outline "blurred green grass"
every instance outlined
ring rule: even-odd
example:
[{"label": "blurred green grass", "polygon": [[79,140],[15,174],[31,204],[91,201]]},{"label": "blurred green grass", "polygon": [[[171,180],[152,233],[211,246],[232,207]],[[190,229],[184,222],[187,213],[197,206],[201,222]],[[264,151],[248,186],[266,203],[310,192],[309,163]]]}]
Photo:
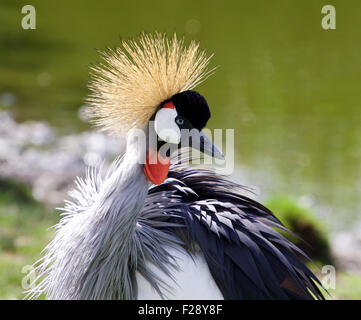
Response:
[{"label": "blurred green grass", "polygon": [[331,252],[331,248],[329,242],[329,229],[325,221],[321,220],[313,210],[312,208],[301,205],[297,200],[289,196],[283,195],[276,195],[269,198],[266,202],[266,206],[277,215],[277,218],[284,224],[287,229],[291,230],[296,235],[301,238],[298,238],[283,231],[278,231],[298,246],[302,250],[314,261],[324,264],[333,264],[333,260]]},{"label": "blurred green grass", "polygon": [[336,299],[346,300],[347,299],[351,299],[360,300],[361,294],[361,276],[353,273],[342,272],[339,276],[337,282],[337,288],[334,292],[334,294],[331,290],[331,294],[333,294]]},{"label": "blurred green grass", "polygon": [[8,180],[1,179],[0,182],[0,299],[20,299],[24,297],[22,285],[22,279],[27,275],[22,272],[24,266],[31,265],[40,257],[40,253],[53,235],[53,231],[47,230],[58,221],[58,215],[54,212],[48,210],[31,198],[28,189],[24,186]]}]

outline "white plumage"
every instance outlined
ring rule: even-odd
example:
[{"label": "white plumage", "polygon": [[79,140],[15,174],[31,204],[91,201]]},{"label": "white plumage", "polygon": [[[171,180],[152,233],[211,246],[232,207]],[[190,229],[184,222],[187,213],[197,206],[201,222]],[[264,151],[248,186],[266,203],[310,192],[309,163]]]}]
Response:
[{"label": "white plumage", "polygon": [[[167,299],[174,300],[224,300],[223,296],[215,282],[209,270],[203,254],[199,252],[192,257],[182,249],[178,250],[171,248],[165,248],[176,260],[178,270],[172,270],[172,274],[173,280],[167,276],[158,268],[155,265],[149,264],[149,269],[153,271],[161,280],[168,284],[169,288],[169,291],[164,290],[162,292]],[[138,300],[155,300],[162,299],[155,289],[151,285],[142,275],[137,272],[136,276],[138,287]]]}]

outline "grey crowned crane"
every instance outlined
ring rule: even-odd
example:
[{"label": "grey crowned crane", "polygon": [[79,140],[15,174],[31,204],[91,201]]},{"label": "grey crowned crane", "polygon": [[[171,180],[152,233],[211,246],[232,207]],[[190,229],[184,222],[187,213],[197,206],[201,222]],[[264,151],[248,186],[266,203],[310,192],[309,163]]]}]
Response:
[{"label": "grey crowned crane", "polygon": [[[77,189],[72,192],[73,201],[66,203],[62,218],[57,226],[55,236],[36,265],[36,286],[28,294],[33,298],[43,294],[50,299],[324,299],[318,287],[319,282],[312,272],[298,259],[304,253],[275,230],[285,228],[272,212],[257,202],[245,196],[243,187],[208,169],[187,165],[178,160],[170,161],[170,153],[162,151],[165,144],[176,149],[185,144],[220,159],[224,156],[202,132],[211,114],[205,97],[192,90],[212,72],[207,67],[210,58],[193,42],[187,45],[175,36],[169,40],[164,34],[141,34],[138,40],[122,41],[122,47],[102,53],[102,62],[92,68],[93,76],[89,84],[91,94],[87,101],[95,124],[126,141],[124,153],[106,170],[89,169],[85,178],[77,180]],[[149,139],[152,134],[156,135],[156,143],[138,143],[140,131]],[[186,129],[196,131],[195,135],[185,137],[182,132]]]}]

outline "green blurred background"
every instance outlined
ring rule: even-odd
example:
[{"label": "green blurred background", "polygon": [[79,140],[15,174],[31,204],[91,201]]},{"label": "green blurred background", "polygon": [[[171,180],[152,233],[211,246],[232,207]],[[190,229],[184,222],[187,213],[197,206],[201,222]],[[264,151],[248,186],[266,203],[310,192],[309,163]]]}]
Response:
[{"label": "green blurred background", "polygon": [[[197,89],[208,99],[212,112],[209,128],[235,128],[236,158],[239,168],[247,172],[248,180],[259,189],[260,194],[269,196],[281,194],[304,199],[316,206],[318,217],[326,223],[331,230],[347,230],[360,221],[361,165],[361,105],[360,81],[361,77],[361,0],[320,1],[316,0],[191,1],[187,0],[149,1],[104,0],[100,1],[28,1],[0,0],[0,93],[9,92],[17,96],[12,109],[17,121],[34,120],[46,120],[63,134],[79,132],[90,127],[78,118],[78,110],[84,103],[89,65],[97,61],[97,50],[116,46],[121,38],[135,37],[142,31],[176,32],[186,38],[200,41],[201,47],[215,54],[211,65],[219,66],[216,73]],[[11,250],[4,250],[0,266],[2,282],[8,284],[8,279],[14,276],[13,289],[0,287],[0,297],[18,297],[18,275],[7,275],[9,263],[5,259]],[[325,31],[321,27],[321,7],[326,4],[335,5],[337,13],[336,30]],[[22,30],[21,25],[21,7],[26,4],[34,5],[37,13],[36,30]],[[37,256],[37,248],[18,253],[19,265]],[[30,237],[35,237],[31,230],[14,227],[16,237],[23,233]],[[48,222],[45,214],[39,221],[41,237]],[[20,206],[17,212],[18,224],[25,219]],[[7,219],[3,199],[2,220],[11,224]]]}]

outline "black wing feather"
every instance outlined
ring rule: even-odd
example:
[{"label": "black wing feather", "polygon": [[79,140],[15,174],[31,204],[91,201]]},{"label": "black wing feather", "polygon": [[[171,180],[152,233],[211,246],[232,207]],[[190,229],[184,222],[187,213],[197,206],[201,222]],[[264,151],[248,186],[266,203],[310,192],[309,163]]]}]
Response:
[{"label": "black wing feather", "polygon": [[[269,209],[242,194],[247,189],[216,174],[211,170],[187,167],[177,164],[172,167],[169,173],[169,177],[163,184],[152,187],[149,191],[149,195],[161,194],[168,199],[161,204],[164,213],[174,213],[169,215],[168,220],[174,223],[174,227],[168,227],[169,232],[176,233],[185,244],[186,248],[191,251],[195,243],[199,246],[205,257],[211,273],[215,280],[225,299],[324,299],[317,285],[321,285],[319,281],[311,271],[298,259],[297,254],[307,257],[301,250],[274,229],[276,228],[288,231]],[[186,226],[181,229],[176,225]]]}]

